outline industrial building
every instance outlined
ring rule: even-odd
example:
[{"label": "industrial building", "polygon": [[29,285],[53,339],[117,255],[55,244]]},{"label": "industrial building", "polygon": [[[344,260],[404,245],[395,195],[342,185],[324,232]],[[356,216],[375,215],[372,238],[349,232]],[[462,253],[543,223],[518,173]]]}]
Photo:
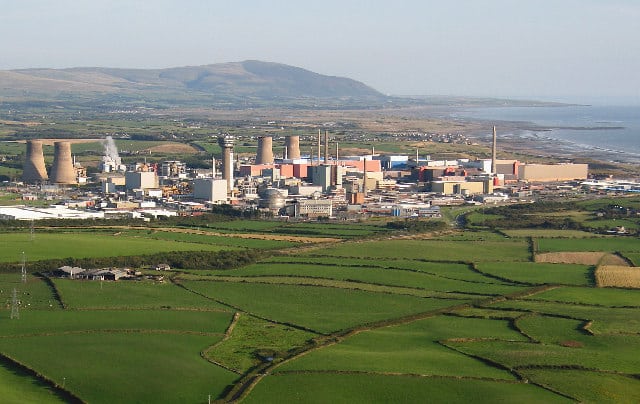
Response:
[{"label": "industrial building", "polygon": [[518,178],[523,181],[540,182],[564,181],[575,180],[584,180],[588,178],[588,164],[522,164],[518,166]]},{"label": "industrial building", "polygon": [[193,189],[194,199],[202,200],[218,204],[227,202],[227,181],[223,179],[204,178],[202,179],[195,179],[193,183]]}]

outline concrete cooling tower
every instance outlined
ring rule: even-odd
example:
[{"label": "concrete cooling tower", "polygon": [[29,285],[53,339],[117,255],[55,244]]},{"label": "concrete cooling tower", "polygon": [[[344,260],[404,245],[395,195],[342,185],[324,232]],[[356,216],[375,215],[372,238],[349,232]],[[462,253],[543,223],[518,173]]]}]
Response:
[{"label": "concrete cooling tower", "polygon": [[71,146],[70,142],[62,141],[54,143],[54,158],[53,165],[51,169],[51,176],[50,178],[51,182],[61,184],[77,184],[75,168],[73,166],[71,151]]},{"label": "concrete cooling tower", "polygon": [[32,183],[45,181],[48,180],[43,153],[42,141],[38,140],[27,140],[26,159],[23,168],[23,175],[22,177],[23,181]]},{"label": "concrete cooling tower", "polygon": [[272,137],[268,136],[262,136],[258,138],[258,147],[255,164],[273,164],[274,160],[272,148]]},{"label": "concrete cooling tower", "polygon": [[286,138],[286,142],[285,145],[287,149],[287,158],[290,159],[300,159],[300,157],[299,136],[295,135],[294,136],[290,136]]}]

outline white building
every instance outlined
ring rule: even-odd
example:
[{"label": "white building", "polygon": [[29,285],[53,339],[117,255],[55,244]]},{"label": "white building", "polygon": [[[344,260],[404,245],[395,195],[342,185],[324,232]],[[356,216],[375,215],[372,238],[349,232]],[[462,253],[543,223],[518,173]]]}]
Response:
[{"label": "white building", "polygon": [[227,200],[227,181],[223,179],[217,179],[206,178],[202,179],[196,179],[193,184],[194,198],[197,199],[208,201],[215,203],[225,203]]}]

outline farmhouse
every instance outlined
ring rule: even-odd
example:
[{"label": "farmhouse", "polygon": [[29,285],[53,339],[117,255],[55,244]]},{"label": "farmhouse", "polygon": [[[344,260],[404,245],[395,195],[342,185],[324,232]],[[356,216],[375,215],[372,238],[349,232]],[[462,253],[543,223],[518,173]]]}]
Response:
[{"label": "farmhouse", "polygon": [[107,269],[85,269],[80,267],[62,266],[53,272],[54,277],[55,276],[72,279],[102,280],[108,280],[115,281],[128,276],[130,275],[126,269],[111,268]]}]

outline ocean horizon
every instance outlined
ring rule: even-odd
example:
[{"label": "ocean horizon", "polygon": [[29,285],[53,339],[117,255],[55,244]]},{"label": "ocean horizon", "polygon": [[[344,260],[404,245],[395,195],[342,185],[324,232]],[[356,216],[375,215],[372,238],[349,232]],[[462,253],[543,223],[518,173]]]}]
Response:
[{"label": "ocean horizon", "polygon": [[495,122],[499,126],[499,122],[521,123],[522,129],[513,130],[511,124],[508,135],[539,139],[543,141],[559,141],[575,148],[577,153],[581,150],[588,151],[592,154],[600,152],[603,159],[633,162],[640,162],[640,105],[613,106],[593,105],[569,105],[565,106],[541,107],[487,107],[458,109],[450,113],[450,118],[489,121]]}]

